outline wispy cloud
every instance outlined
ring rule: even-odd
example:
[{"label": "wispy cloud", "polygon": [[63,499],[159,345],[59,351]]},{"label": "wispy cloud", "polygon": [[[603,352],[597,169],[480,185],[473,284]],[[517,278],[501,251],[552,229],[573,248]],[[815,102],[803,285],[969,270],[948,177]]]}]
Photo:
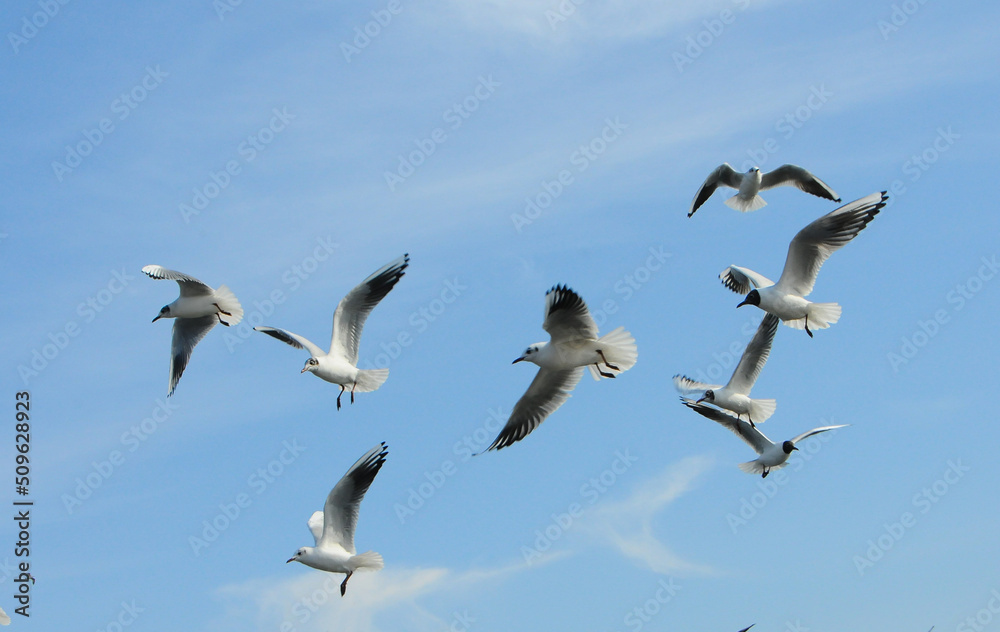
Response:
[{"label": "wispy cloud", "polygon": [[644,482],[627,498],[621,501],[596,505],[587,520],[581,522],[581,529],[601,541],[611,546],[624,556],[656,573],[676,575],[691,574],[715,574],[710,567],[683,560],[656,536],[653,522],[668,505],[695,487],[700,476],[712,466],[712,460],[706,457],[696,456],[686,458],[669,466],[658,475]]}]

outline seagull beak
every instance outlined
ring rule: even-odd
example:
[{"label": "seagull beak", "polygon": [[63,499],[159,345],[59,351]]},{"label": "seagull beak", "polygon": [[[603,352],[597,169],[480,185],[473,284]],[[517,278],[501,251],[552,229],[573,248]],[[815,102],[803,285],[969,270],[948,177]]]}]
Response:
[{"label": "seagull beak", "polygon": [[699,404],[704,401],[705,401],[706,397],[704,396],[700,398],[694,403]]},{"label": "seagull beak", "polygon": [[291,562],[296,560],[295,559],[294,557],[289,559],[286,562],[286,564]]},{"label": "seagull beak", "polygon": [[741,307],[750,303],[748,298],[745,298],[742,302],[737,305],[737,308]]},{"label": "seagull beak", "polygon": [[799,448],[793,445],[792,450],[794,451],[798,451],[799,449]]},{"label": "seagull beak", "polygon": [[303,367],[301,371],[300,370],[300,374],[305,372],[309,369],[307,367]]},{"label": "seagull beak", "polygon": [[150,322],[155,322],[161,318],[163,316],[159,314]]},{"label": "seagull beak", "polygon": [[513,361],[512,364],[515,364],[524,360],[525,358],[522,356]]}]

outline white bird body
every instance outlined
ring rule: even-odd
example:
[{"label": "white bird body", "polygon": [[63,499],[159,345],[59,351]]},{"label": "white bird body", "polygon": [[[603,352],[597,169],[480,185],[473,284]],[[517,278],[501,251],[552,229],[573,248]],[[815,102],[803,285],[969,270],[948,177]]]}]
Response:
[{"label": "white bird body", "polygon": [[737,293],[746,295],[746,299],[737,306],[754,305],[780,318],[788,327],[805,330],[811,338],[813,329],[824,329],[837,322],[841,315],[841,306],[836,303],[814,303],[804,298],[811,293],[822,265],[831,254],[853,239],[884,207],[888,197],[884,191],[849,203],[817,219],[798,232],[790,244],[784,268],[777,283],[749,269],[733,265],[724,270],[719,276],[725,286]]},{"label": "white bird body", "polygon": [[353,573],[360,569],[379,570],[385,566],[381,555],[373,551],[357,554],[354,545],[354,534],[359,512],[360,503],[386,459],[387,448],[384,442],[370,450],[354,464],[328,494],[323,511],[314,512],[307,523],[315,541],[315,547],[301,547],[287,562],[296,561],[316,569],[328,572],[345,573],[346,577],[341,585],[341,595],[345,594],[347,583]]},{"label": "white bird body", "polygon": [[365,321],[372,310],[388,293],[405,273],[409,260],[407,253],[374,272],[341,300],[334,314],[330,350],[326,351],[304,337],[286,330],[267,326],[259,326],[254,329],[277,339],[295,348],[309,351],[310,355],[300,373],[311,372],[321,379],[342,386],[337,398],[337,409],[341,408],[340,398],[349,386],[351,403],[354,403],[354,392],[370,392],[378,389],[386,380],[389,373],[388,369],[361,369],[357,367],[360,338]]},{"label": "white bird body", "polygon": [[168,387],[168,396],[172,395],[196,345],[217,322],[229,327],[242,321],[243,310],[235,295],[224,285],[215,289],[188,275],[156,265],[146,265],[141,271],[156,280],[176,280],[180,289],[180,296],[173,302],[163,307],[152,322],[165,318],[176,318],[173,328],[171,358]]},{"label": "white bird body", "polygon": [[765,314],[754,336],[745,349],[741,358],[728,383],[724,386],[701,383],[682,375],[676,375],[673,379],[676,388],[682,393],[690,395],[696,392],[702,393],[696,403],[705,401],[727,410],[737,413],[737,417],[747,416],[752,425],[766,421],[773,413],[776,408],[775,399],[753,399],[749,397],[752,389],[769,356],[779,321],[778,316],[771,314]]},{"label": "white bird body", "polygon": [[527,391],[516,404],[506,424],[487,450],[502,449],[524,438],[565,402],[583,375],[583,368],[588,367],[594,379],[611,378],[635,365],[637,357],[635,339],[622,326],[598,338],[598,328],[583,300],[569,288],[557,285],[546,293],[546,305],[543,327],[551,336],[551,341],[532,344],[514,363],[526,361],[539,365],[539,370]]},{"label": "white bird body", "polygon": [[792,452],[799,449],[795,445],[807,438],[820,433],[844,427],[846,424],[818,427],[798,435],[791,439],[778,443],[774,443],[752,425],[717,409],[682,398],[682,400],[687,407],[731,430],[760,455],[755,460],[739,464],[740,469],[747,473],[760,474],[765,477],[774,469],[779,469],[785,466]]},{"label": "white bird body", "polygon": [[751,168],[745,173],[736,172],[728,163],[724,163],[711,172],[696,194],[688,213],[689,218],[707,201],[719,186],[724,186],[737,189],[738,193],[725,201],[727,206],[741,212],[748,212],[758,210],[767,204],[759,195],[760,191],[780,186],[793,186],[807,193],[829,200],[840,202],[840,197],[824,182],[808,171],[795,165],[785,164],[763,175],[757,166]]}]

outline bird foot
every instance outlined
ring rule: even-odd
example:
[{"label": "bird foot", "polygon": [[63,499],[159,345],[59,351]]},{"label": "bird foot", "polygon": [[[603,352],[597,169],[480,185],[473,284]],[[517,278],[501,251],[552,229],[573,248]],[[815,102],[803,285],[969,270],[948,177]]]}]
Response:
[{"label": "bird foot", "polygon": [[352,575],[353,574],[352,572],[348,572],[345,578],[340,587],[341,591],[341,596],[343,597],[345,595],[346,591],[346,586],[349,579]]},{"label": "bird foot", "polygon": [[336,401],[337,409],[338,410],[340,410],[342,405],[341,402],[341,397],[344,391],[345,390],[343,386],[342,387],[340,393],[339,393]]},{"label": "bird foot", "polygon": [[620,371],[620,368],[618,366],[610,364],[607,360],[602,350],[598,350],[597,352],[600,356],[605,365],[610,369],[617,371]]},{"label": "bird foot", "polygon": [[612,373],[606,372],[602,370],[601,370],[599,365],[594,365],[597,367],[598,373],[602,376],[606,378],[616,378],[616,375]]},{"label": "bird foot", "polygon": [[232,314],[223,310],[222,309],[218,304],[219,303],[213,303],[213,304],[219,311],[219,313],[229,316],[232,316]]}]

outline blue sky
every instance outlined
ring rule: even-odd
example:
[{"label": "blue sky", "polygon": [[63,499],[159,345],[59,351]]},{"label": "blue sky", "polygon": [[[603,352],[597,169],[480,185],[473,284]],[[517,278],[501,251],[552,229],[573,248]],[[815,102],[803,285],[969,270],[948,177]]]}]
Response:
[{"label": "blue sky", "polygon": [[[966,629],[968,618],[988,630],[997,609],[997,426],[992,406],[1000,221],[991,184],[997,141],[997,8],[987,3],[724,1],[706,2],[372,2],[349,7],[251,2],[86,3],[37,0],[4,6],[1,259],[4,265],[3,388],[9,419],[0,462],[14,502],[14,397],[27,389],[31,398],[31,611],[24,628],[128,630],[709,630]],[[891,205],[824,267],[811,298],[843,304],[842,321],[813,338],[783,326],[753,394],[779,402],[763,431],[778,441],[827,422],[851,425],[806,445],[792,466],[762,482],[735,467],[753,453],[730,433],[682,407],[669,379],[676,373],[727,377],[761,316],[720,285],[716,275],[732,263],[777,276],[794,232],[837,205],[788,188],[766,192],[767,207],[745,216],[729,210],[718,193],[690,220],[685,211],[704,177],[723,160],[740,169],[796,163],[816,173],[848,201],[888,188]],[[639,363],[615,381],[582,381],[569,401],[528,438],[506,450],[468,459],[470,449],[486,447],[534,375],[534,366],[511,363],[529,343],[546,339],[541,324],[545,290],[566,283],[588,301],[604,331],[624,325],[638,340]],[[360,362],[391,368],[385,386],[336,412],[336,387],[299,372],[306,355],[249,330],[254,323],[279,326],[323,342],[338,300],[369,273],[407,251],[408,273],[368,319]],[[389,458],[362,505],[356,544],[383,553],[385,570],[354,577],[344,599],[335,590],[341,578],[283,562],[310,539],[305,522],[348,467],[379,440],[389,443]],[[144,264],[161,264],[233,290],[247,313],[240,328],[213,330],[198,346],[174,396],[166,400],[170,323],[149,321],[178,291],[139,273]],[[10,519],[0,531],[0,607],[14,611],[16,529]]]}]

